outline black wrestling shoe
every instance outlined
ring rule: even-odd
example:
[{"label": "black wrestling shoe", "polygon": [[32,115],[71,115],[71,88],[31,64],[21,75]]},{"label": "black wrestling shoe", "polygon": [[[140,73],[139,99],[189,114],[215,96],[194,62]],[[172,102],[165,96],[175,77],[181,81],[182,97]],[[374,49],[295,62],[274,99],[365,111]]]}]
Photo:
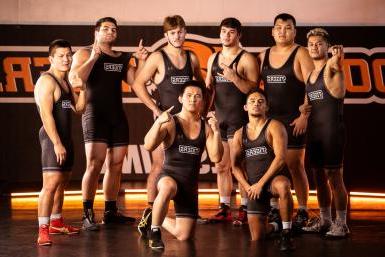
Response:
[{"label": "black wrestling shoe", "polygon": [[293,228],[295,232],[299,233],[303,232],[302,228],[306,226],[309,219],[309,216],[307,211],[303,209],[298,209],[293,221]]},{"label": "black wrestling shoe", "polygon": [[104,211],[103,224],[120,224],[133,223],[137,220],[135,218],[122,215],[119,211],[115,210]]},{"label": "black wrestling shoe", "polygon": [[146,237],[147,237],[149,231],[151,227],[152,217],[152,211],[151,207],[149,207],[144,210],[140,221],[137,227],[138,230],[141,236]]},{"label": "black wrestling shoe", "polygon": [[94,221],[94,213],[92,209],[85,209],[83,213],[82,222],[83,223],[82,228],[87,231],[98,231],[100,228],[98,224]]},{"label": "black wrestling shoe", "polygon": [[279,246],[281,251],[291,251],[295,250],[295,248],[294,241],[292,237],[292,233],[290,229],[284,229],[283,231],[282,229],[281,236],[280,244]]},{"label": "black wrestling shoe", "polygon": [[151,249],[156,250],[163,250],[164,248],[164,244],[161,237],[161,232],[160,228],[152,228],[149,232],[149,245]]}]

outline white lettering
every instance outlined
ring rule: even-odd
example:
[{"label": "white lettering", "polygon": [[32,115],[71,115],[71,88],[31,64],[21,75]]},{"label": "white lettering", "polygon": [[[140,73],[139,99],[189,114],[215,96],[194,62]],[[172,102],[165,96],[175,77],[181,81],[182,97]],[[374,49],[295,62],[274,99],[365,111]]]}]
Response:
[{"label": "white lettering", "polygon": [[322,100],[323,98],[323,94],[322,90],[317,90],[315,91],[309,92],[308,94],[310,101],[318,100]]},{"label": "white lettering", "polygon": [[266,155],[267,153],[267,148],[264,146],[260,146],[262,147],[256,147],[248,149],[245,150],[245,152],[246,158],[254,156],[262,155]]},{"label": "white lettering", "polygon": [[123,67],[123,64],[106,63],[104,63],[104,64],[104,70],[106,71],[117,72],[121,72]]},{"label": "white lettering", "polygon": [[284,75],[268,75],[267,78],[267,83],[276,84],[286,83],[286,76]]}]

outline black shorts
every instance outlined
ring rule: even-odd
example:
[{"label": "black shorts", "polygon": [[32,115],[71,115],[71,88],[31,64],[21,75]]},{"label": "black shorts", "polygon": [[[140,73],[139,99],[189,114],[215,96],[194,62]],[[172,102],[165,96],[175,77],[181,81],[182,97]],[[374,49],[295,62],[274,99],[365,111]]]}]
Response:
[{"label": "black shorts", "polygon": [[92,142],[102,142],[107,144],[109,148],[114,147],[123,146],[127,146],[129,143],[129,128],[126,116],[125,116],[124,112],[116,119],[112,120],[102,115],[96,115],[89,112],[82,115],[82,124],[84,140],[85,143]]},{"label": "black shorts", "polygon": [[267,182],[263,188],[259,198],[255,199],[248,199],[247,209],[247,213],[249,214],[253,214],[266,215],[269,213],[270,209],[270,200],[273,196],[271,192],[271,182]]},{"label": "black shorts", "polygon": [[56,155],[54,151],[54,146],[43,127],[39,130],[39,139],[41,147],[41,156],[42,170],[43,172],[50,171],[59,171],[66,172],[71,171],[73,166],[74,160],[74,154],[73,145],[71,140],[62,140],[62,143],[66,150],[66,158],[63,164],[60,165],[57,161]]},{"label": "black shorts", "polygon": [[288,144],[287,148],[290,149],[301,149],[305,148],[306,144],[306,133],[298,136],[294,136],[293,134],[294,126],[290,126],[290,124],[297,118],[295,117],[273,117],[272,115],[272,118],[279,121],[285,126],[288,138]]},{"label": "black shorts", "polygon": [[236,131],[247,123],[247,121],[243,121],[238,123],[229,123],[225,121],[221,121],[223,122],[219,122],[219,127],[222,140],[223,141],[228,141],[228,140],[233,138]]},{"label": "black shorts", "polygon": [[192,180],[178,176],[167,170],[163,170],[159,176],[158,181],[164,177],[170,177],[176,181],[177,185],[177,191],[175,197],[173,198],[175,211],[175,216],[180,218],[185,217],[195,219],[197,219],[198,215],[198,181],[194,179]]},{"label": "black shorts", "polygon": [[[337,169],[343,167],[343,163],[345,140],[345,134],[344,127],[340,129],[326,133],[317,133],[317,131],[309,131],[308,141],[307,146],[306,153],[308,157],[311,167],[331,169]],[[318,136],[311,136],[315,133]]]}]

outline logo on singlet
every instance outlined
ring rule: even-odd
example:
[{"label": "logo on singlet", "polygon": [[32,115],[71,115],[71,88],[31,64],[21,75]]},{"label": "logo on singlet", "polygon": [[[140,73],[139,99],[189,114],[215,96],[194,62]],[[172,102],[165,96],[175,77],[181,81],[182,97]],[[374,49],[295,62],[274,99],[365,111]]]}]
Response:
[{"label": "logo on singlet", "polygon": [[216,83],[225,83],[232,82],[223,77],[218,75],[216,75],[215,78]]},{"label": "logo on singlet", "polygon": [[268,75],[267,78],[267,83],[275,84],[286,83],[286,76],[284,75]]},{"label": "logo on singlet", "polygon": [[179,152],[185,154],[199,155],[200,151],[200,148],[199,148],[192,146],[183,145],[179,145]]},{"label": "logo on singlet", "polygon": [[259,146],[261,147],[256,147],[248,149],[245,150],[245,152],[246,158],[254,156],[262,155],[266,155],[267,153],[267,148],[264,146]]},{"label": "logo on singlet", "polygon": [[310,101],[318,100],[322,100],[323,98],[323,94],[322,90],[317,90],[315,91],[309,92],[308,94]]},{"label": "logo on singlet", "polygon": [[189,76],[171,76],[171,83],[175,85],[178,85],[183,84],[191,79],[190,78]]},{"label": "logo on singlet", "polygon": [[61,105],[62,107],[62,109],[66,109],[71,108],[71,101],[69,100],[63,100]]},{"label": "logo on singlet", "polygon": [[104,69],[105,71],[114,72],[121,72],[123,67],[123,64],[108,63],[104,63]]}]

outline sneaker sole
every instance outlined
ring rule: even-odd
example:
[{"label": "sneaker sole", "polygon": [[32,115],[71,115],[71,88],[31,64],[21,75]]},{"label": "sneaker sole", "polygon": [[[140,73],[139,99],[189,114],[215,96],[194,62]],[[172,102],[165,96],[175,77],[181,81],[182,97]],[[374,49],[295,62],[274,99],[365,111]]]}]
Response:
[{"label": "sneaker sole", "polygon": [[79,232],[69,232],[55,233],[50,233],[48,234],[57,235],[71,235],[80,234],[80,230]]},{"label": "sneaker sole", "polygon": [[235,220],[237,221],[233,221],[233,226],[238,226],[236,227],[246,225],[247,223],[241,221]]},{"label": "sneaker sole", "polygon": [[45,243],[36,243],[40,246],[51,246],[52,244],[52,242],[49,242]]},{"label": "sneaker sole", "polygon": [[84,227],[83,225],[82,229],[86,231],[99,231],[100,230],[99,226]]},{"label": "sneaker sole", "polygon": [[149,247],[153,250],[164,250],[164,249],[163,245],[162,247],[155,247],[151,246]]},{"label": "sneaker sole", "polygon": [[349,234],[343,235],[345,236],[341,236],[329,235],[325,234],[324,237],[325,239],[336,240],[341,239],[345,239],[349,237]]},{"label": "sneaker sole", "polygon": [[75,232],[49,232],[50,235],[69,235],[78,234],[81,232],[79,231]]}]

